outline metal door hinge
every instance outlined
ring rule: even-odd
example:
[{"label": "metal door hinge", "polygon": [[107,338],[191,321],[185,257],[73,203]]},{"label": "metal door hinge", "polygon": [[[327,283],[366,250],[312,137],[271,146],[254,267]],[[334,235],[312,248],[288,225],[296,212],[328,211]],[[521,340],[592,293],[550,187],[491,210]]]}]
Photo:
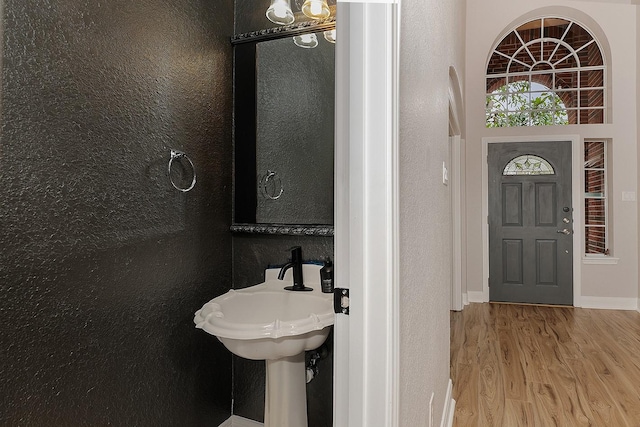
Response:
[{"label": "metal door hinge", "polygon": [[334,288],[334,312],[338,314],[342,314],[349,315],[349,289],[341,288]]}]

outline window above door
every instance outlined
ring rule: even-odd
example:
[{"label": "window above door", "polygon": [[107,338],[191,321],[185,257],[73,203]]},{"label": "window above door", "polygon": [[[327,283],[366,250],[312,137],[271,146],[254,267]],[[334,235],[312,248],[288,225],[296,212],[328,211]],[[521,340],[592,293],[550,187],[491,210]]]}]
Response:
[{"label": "window above door", "polygon": [[605,123],[606,119],[606,65],[599,44],[590,31],[576,22],[558,17],[545,17],[523,23],[507,33],[494,48],[489,58],[486,71],[486,127],[532,126]]}]

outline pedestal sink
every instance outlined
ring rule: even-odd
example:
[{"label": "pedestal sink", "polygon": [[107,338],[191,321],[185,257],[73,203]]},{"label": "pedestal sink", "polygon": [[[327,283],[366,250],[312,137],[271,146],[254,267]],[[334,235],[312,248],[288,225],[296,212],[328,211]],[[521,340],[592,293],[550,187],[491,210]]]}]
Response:
[{"label": "pedestal sink", "polygon": [[195,313],[194,323],[199,328],[215,336],[234,354],[251,360],[266,360],[265,427],[307,427],[305,352],[317,348],[324,343],[334,322],[333,295],[322,293],[320,289],[319,265],[305,264],[303,268],[304,283],[314,290],[309,292],[297,292],[284,290],[284,286],[290,285],[292,279],[290,269],[282,280],[277,279],[279,269],[266,269],[264,283],[238,290],[232,290],[208,302]]}]

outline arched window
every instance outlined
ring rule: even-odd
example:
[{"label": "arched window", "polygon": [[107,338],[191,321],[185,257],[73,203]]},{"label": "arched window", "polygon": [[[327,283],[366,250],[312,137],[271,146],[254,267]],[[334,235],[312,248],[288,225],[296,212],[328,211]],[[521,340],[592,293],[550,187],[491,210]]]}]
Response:
[{"label": "arched window", "polygon": [[503,171],[503,175],[507,176],[514,175],[554,175],[555,171],[552,165],[548,161],[541,157],[533,155],[521,155],[509,161]]},{"label": "arched window", "polygon": [[588,30],[575,22],[559,17],[546,17],[527,22],[510,32],[496,45],[487,65],[486,80],[486,127],[528,126],[605,123],[605,66],[601,50],[596,40]]}]

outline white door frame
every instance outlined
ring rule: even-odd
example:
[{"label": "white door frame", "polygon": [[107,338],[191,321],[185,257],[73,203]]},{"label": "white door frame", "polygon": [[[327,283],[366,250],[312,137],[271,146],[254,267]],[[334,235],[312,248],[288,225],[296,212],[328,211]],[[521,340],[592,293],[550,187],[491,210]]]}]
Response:
[{"label": "white door frame", "polygon": [[540,136],[494,137],[482,137],[482,217],[483,225],[482,230],[483,252],[483,283],[482,302],[489,302],[489,242],[488,209],[488,144],[494,144],[513,142],[538,142],[561,141],[571,141],[572,147],[572,193],[573,215],[573,304],[577,307],[581,306],[581,272],[582,244],[584,225],[582,211],[581,196],[583,192],[581,170],[582,172],[583,152],[581,139],[579,135],[544,135]]},{"label": "white door frame", "polygon": [[449,178],[452,222],[452,237],[451,306],[451,310],[458,311],[462,310],[464,305],[469,303],[464,298],[467,289],[466,278],[466,229],[464,220],[466,216],[466,209],[464,140],[461,138],[464,119],[464,109],[461,85],[455,67],[449,66],[449,126],[450,134],[449,143],[450,156],[449,160],[450,170]]},{"label": "white door frame", "polygon": [[466,288],[466,272],[465,263],[463,259],[466,235],[464,225],[465,212],[464,187],[463,150],[462,142],[459,134],[449,137],[450,159],[450,170],[449,177],[452,225],[452,243],[451,302],[451,310],[460,311],[464,308],[463,293],[463,287]]},{"label": "white door frame", "polygon": [[336,314],[334,357],[334,427],[398,426],[399,367],[398,258],[398,80],[399,0],[353,1],[338,0],[336,60],[335,235],[335,286],[350,289],[350,315]]}]

